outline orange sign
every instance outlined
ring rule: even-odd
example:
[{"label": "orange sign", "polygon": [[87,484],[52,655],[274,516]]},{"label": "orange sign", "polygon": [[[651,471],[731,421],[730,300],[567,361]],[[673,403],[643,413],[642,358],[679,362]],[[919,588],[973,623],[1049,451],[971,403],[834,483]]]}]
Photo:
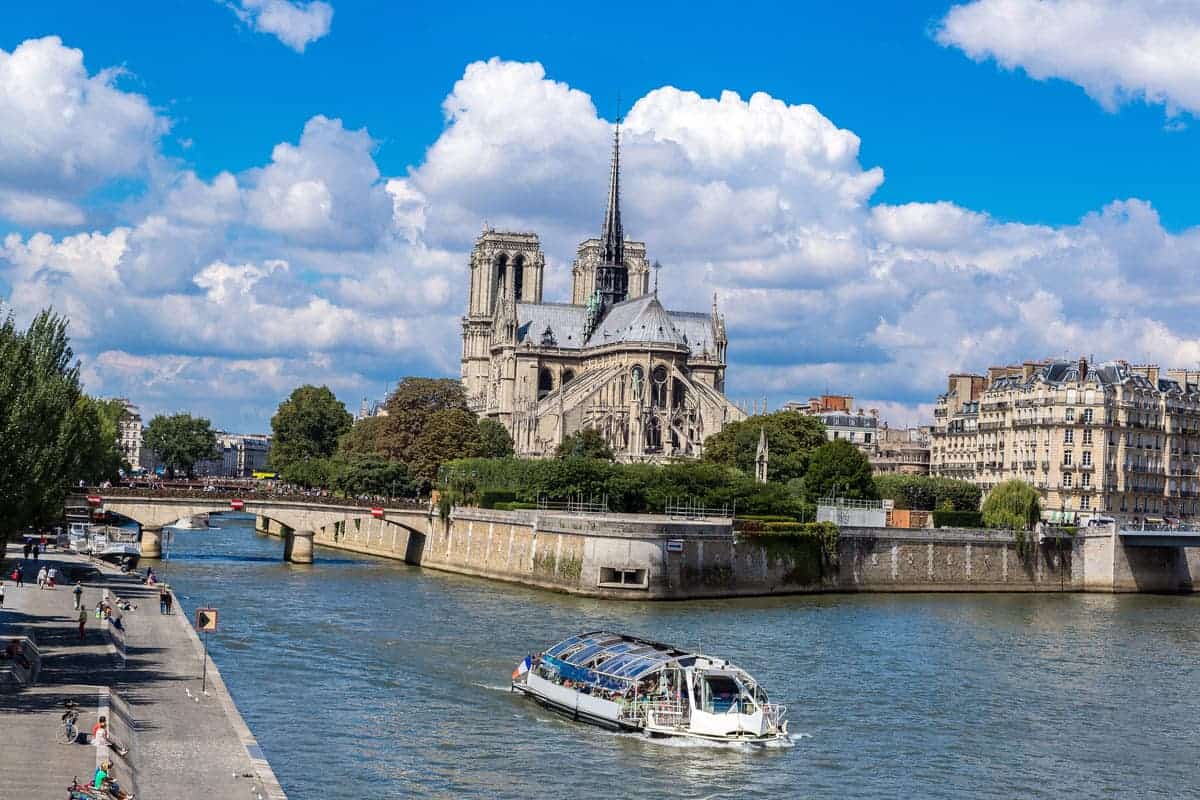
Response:
[{"label": "orange sign", "polygon": [[218,610],[215,608],[198,608],[196,611],[196,630],[203,632],[215,632],[218,628]]}]

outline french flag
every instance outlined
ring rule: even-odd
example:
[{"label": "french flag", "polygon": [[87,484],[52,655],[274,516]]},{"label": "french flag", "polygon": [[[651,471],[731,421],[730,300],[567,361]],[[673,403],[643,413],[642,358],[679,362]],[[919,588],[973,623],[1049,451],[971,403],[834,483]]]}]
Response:
[{"label": "french flag", "polygon": [[531,658],[527,656],[517,665],[512,674],[512,680],[516,680],[528,672],[531,666]]}]

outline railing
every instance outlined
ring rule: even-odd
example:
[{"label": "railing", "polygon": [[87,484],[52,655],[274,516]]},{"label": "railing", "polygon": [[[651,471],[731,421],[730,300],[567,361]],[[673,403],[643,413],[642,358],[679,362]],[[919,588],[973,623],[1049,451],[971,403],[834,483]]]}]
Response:
[{"label": "railing", "polygon": [[570,498],[565,501],[552,501],[540,496],[537,502],[538,510],[552,510],[565,511],[569,513],[609,513],[608,496],[604,495],[598,500],[591,498],[585,501],[581,495],[575,498]]},{"label": "railing", "polygon": [[787,706],[782,704],[767,703],[763,705],[764,716],[770,725],[779,728],[787,712]]},{"label": "railing", "polygon": [[732,507],[725,505],[718,507],[708,507],[701,505],[694,499],[688,499],[668,498],[664,506],[664,514],[672,517],[690,519],[701,519],[715,517],[730,517],[736,515],[736,502]]},{"label": "railing", "polygon": [[689,716],[687,707],[681,703],[652,701],[641,705],[644,712],[645,723],[649,726],[660,728],[684,728],[688,726]]}]

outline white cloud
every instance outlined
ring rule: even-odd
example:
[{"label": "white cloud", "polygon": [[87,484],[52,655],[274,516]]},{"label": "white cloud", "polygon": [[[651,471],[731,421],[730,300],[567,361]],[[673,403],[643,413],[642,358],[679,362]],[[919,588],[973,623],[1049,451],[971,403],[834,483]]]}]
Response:
[{"label": "white cloud", "polygon": [[[124,391],[220,417],[267,419],[280,397],[301,381],[329,382],[353,400],[406,373],[456,374],[469,250],[482,224],[538,232],[547,254],[546,301],[565,299],[575,244],[600,230],[613,131],[586,94],[547,78],[541,66],[491,60],[470,65],[444,103],[448,124],[420,163],[403,176],[381,176],[370,133],[314,116],[294,142],[279,143],[255,169],[203,179],[181,167],[158,174],[127,223],[104,231],[9,236],[0,250],[0,281],[10,286],[13,308],[32,310],[51,303],[66,313],[96,390]],[[729,392],[741,398],[768,396],[773,404],[829,389],[867,398],[890,414],[911,420],[944,386],[946,372],[1033,357],[1081,354],[1191,364],[1200,352],[1199,290],[1190,279],[1200,258],[1200,229],[1168,232],[1148,201],[1117,200],[1072,224],[1055,227],[1008,222],[948,202],[871,205],[883,171],[859,162],[859,139],[813,108],[762,95],[706,97],[664,86],[633,104],[623,128],[623,207],[626,232],[664,263],[660,294],[672,308],[706,310],[716,290],[731,330]],[[238,386],[220,390],[221,371]]]},{"label": "white cloud", "polygon": [[45,225],[64,227],[81,224],[84,216],[75,202],[112,179],[145,177],[151,163],[158,158],[158,144],[169,125],[141,95],[120,91],[115,84],[121,71],[109,69],[89,76],[81,50],[65,47],[57,36],[24,41],[10,53],[0,49],[0,170],[0,217],[22,226]]},{"label": "white cloud", "polygon": [[307,45],[326,36],[330,30],[334,9],[329,3],[318,0],[307,2],[300,0],[238,0],[228,5],[240,19],[258,31],[276,36],[283,44],[299,53],[303,53]]},{"label": "white cloud", "polygon": [[957,47],[977,61],[993,58],[1006,69],[1022,68],[1035,79],[1059,78],[1076,84],[1107,109],[1113,110],[1122,102],[1137,99],[1166,106],[1170,115],[1179,111],[1200,112],[1200,8],[1193,0],[1001,0],[975,0],[952,8],[938,26],[935,37],[944,45]]}]

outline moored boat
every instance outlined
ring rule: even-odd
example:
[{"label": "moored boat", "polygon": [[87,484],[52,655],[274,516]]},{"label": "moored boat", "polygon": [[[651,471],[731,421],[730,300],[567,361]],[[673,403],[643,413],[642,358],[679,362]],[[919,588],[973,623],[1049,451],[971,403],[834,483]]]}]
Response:
[{"label": "moored boat", "polygon": [[762,744],[787,738],[786,707],[769,702],[766,692],[744,669],[722,659],[631,636],[602,631],[570,637],[519,663],[512,676],[512,687],[549,709],[574,719],[614,730],[643,732],[653,736],[687,737],[722,742],[744,742]]},{"label": "moored boat", "polygon": [[106,526],[102,528],[94,528],[91,534],[89,546],[92,557],[132,570],[136,568],[140,558],[140,538],[137,530],[133,530]]}]

